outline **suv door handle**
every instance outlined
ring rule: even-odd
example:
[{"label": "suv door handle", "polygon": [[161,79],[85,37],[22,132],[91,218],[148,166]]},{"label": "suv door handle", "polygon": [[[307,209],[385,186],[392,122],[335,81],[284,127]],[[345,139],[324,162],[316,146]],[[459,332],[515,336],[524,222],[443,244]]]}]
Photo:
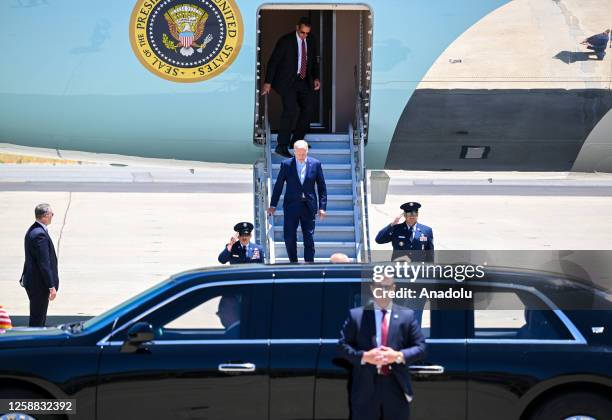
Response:
[{"label": "suv door handle", "polygon": [[416,374],[443,374],[444,372],[444,367],[439,365],[411,365],[410,367],[409,365],[410,372]]},{"label": "suv door handle", "polygon": [[218,370],[222,372],[254,372],[256,368],[256,365],[252,363],[245,363],[233,364],[230,363],[226,364],[218,364]]}]

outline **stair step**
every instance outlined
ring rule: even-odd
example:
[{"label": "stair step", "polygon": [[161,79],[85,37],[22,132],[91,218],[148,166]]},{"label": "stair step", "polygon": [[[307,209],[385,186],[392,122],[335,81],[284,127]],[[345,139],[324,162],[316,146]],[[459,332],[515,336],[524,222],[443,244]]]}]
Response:
[{"label": "stair step", "polygon": [[[308,154],[309,156],[326,155],[345,155],[349,156],[351,152],[349,147],[345,148],[326,148],[316,149],[314,148],[310,149]],[[275,154],[272,150],[273,156],[280,156]],[[294,149],[289,149],[290,151]]]},{"label": "stair step", "polygon": [[[344,201],[348,200],[352,201],[353,200],[353,196],[348,194],[334,194],[332,195],[328,195],[327,198],[328,203],[332,201]],[[284,195],[281,195],[281,197],[279,201],[279,204],[277,207],[283,207],[280,205],[284,200]]]},{"label": "stair step", "polygon": [[[324,225],[327,226],[346,226],[354,224],[354,215],[353,210],[329,210],[326,212],[326,216],[323,222],[317,221],[317,228]],[[283,221],[284,213],[282,210],[278,210],[274,216],[274,226],[283,226]]]},{"label": "stair step", "polygon": [[[318,142],[330,141],[333,142],[349,142],[349,134],[307,134],[305,140],[310,143],[311,142],[315,143]],[[271,134],[271,141],[275,143],[279,134]]]},{"label": "stair step", "polygon": [[[326,212],[326,218],[331,217],[338,216],[353,216],[353,211],[351,210],[331,210]],[[284,217],[284,212],[283,210],[279,210],[275,212],[275,216],[279,216]]]},{"label": "stair step", "polygon": [[[318,248],[326,248],[324,249],[339,248],[354,247],[356,242],[352,241],[315,241],[315,247]],[[285,248],[285,244],[281,241],[282,242],[275,242],[275,248]],[[297,244],[298,248],[303,248],[303,242],[298,240]]]},{"label": "stair step", "polygon": [[[315,231],[315,236],[320,232],[354,232],[355,228],[354,226],[328,226],[324,225],[324,221],[322,222],[317,219]],[[279,226],[275,225],[274,228],[275,232],[283,232],[283,226]],[[298,233],[300,230],[298,227]]]},{"label": "stair step", "polygon": [[[329,263],[329,257],[315,257],[314,259],[314,263]],[[289,259],[285,257],[281,257],[283,258],[276,258],[275,264],[289,264]]]},{"label": "stair step", "polygon": [[[335,242],[315,242],[315,258],[328,258],[333,254],[339,252],[347,254],[350,258],[356,258],[356,249],[355,242]],[[283,258],[287,258],[286,250],[284,242],[280,241],[281,242],[275,242],[275,258],[278,260]],[[298,255],[301,260],[303,257],[303,242],[298,242],[297,245]]]},{"label": "stair step", "polygon": [[[350,170],[351,168],[351,164],[327,164],[323,166],[323,171],[330,170]],[[276,164],[272,164],[272,169],[277,171],[280,170],[280,163],[274,163]]]}]

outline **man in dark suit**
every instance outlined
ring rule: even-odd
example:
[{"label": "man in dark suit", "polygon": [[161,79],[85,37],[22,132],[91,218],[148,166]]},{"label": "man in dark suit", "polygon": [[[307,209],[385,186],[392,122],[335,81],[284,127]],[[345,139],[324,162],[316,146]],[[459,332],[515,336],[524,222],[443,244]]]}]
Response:
[{"label": "man in dark suit", "polygon": [[[314,91],[320,90],[319,69],[319,61],[315,39],[310,35],[311,25],[310,20],[304,17],[299,20],[294,32],[289,33],[280,38],[277,42],[268,63],[265,79],[262,88],[262,96],[270,93],[271,88],[275,89],[282,99],[283,110],[281,115],[278,136],[278,143],[275,152],[286,157],[291,157],[288,149],[297,140],[304,139],[309,126],[313,110]],[[291,135],[299,106],[300,112],[292,139]]]},{"label": "man in dark suit", "polygon": [[349,316],[343,326],[339,343],[344,356],[352,365],[352,381],[350,393],[352,420],[408,420],[413,394],[410,377],[409,364],[425,357],[425,340],[413,311],[407,308],[394,304],[387,293],[396,289],[392,278],[386,276],[381,282],[372,282],[371,289],[374,299],[373,303],[362,307],[351,309]]},{"label": "man in dark suit", "polygon": [[59,285],[57,257],[51,238],[48,233],[47,226],[51,223],[54,214],[49,204],[44,203],[36,206],[35,211],[36,220],[28,230],[24,238],[25,258],[24,268],[20,282],[26,290],[30,303],[29,327],[40,327],[45,326],[48,306],[49,302],[55,299]]},{"label": "man in dark suit", "polygon": [[[283,230],[285,244],[290,262],[297,262],[297,227],[301,224],[304,246],[304,261],[313,263],[315,252],[314,242],[315,218],[318,211],[321,221],[325,216],[327,197],[326,185],[320,161],[314,158],[307,157],[308,145],[306,141],[300,140],[294,144],[295,157],[283,161],[274,187],[270,205],[267,211],[270,216],[274,214],[285,183],[287,186],[285,191],[283,204],[284,216]],[[316,184],[318,199],[314,189]]]},{"label": "man in dark suit", "polygon": [[218,261],[222,264],[229,262],[231,264],[260,263],[264,263],[264,252],[262,247],[250,241],[252,232],[254,228],[253,224],[246,222],[240,222],[234,226],[235,235],[230,238],[230,242],[226,245],[218,257]]}]

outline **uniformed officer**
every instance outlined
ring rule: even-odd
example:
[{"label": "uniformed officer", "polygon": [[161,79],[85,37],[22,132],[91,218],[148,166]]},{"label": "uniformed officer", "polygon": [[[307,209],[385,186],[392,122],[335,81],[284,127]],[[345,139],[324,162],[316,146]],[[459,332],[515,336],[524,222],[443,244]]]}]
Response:
[{"label": "uniformed officer", "polygon": [[[433,232],[431,228],[423,224],[417,223],[418,215],[418,210],[422,205],[416,202],[408,202],[399,207],[404,211],[391,223],[384,227],[378,234],[375,239],[377,243],[381,244],[392,242],[393,250],[392,259],[407,255],[412,262],[421,261],[432,262],[434,246],[433,241]],[[402,217],[405,219],[403,223],[399,223]]]},{"label": "uniformed officer", "polygon": [[254,243],[250,242],[252,230],[254,229],[253,223],[245,222],[241,222],[234,226],[235,235],[231,237],[230,241],[219,255],[218,260],[220,263],[224,264],[229,261],[230,264],[257,263],[263,263],[264,259],[264,253],[262,247]]}]

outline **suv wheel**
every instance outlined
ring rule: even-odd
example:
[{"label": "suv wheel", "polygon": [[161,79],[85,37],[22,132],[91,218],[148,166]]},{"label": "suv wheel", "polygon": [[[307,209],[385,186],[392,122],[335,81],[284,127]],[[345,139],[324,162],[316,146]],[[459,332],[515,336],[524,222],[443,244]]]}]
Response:
[{"label": "suv wheel", "polygon": [[610,399],[598,394],[585,392],[571,392],[559,395],[546,401],[536,408],[530,417],[531,420],[605,420],[612,419],[612,402]]}]

